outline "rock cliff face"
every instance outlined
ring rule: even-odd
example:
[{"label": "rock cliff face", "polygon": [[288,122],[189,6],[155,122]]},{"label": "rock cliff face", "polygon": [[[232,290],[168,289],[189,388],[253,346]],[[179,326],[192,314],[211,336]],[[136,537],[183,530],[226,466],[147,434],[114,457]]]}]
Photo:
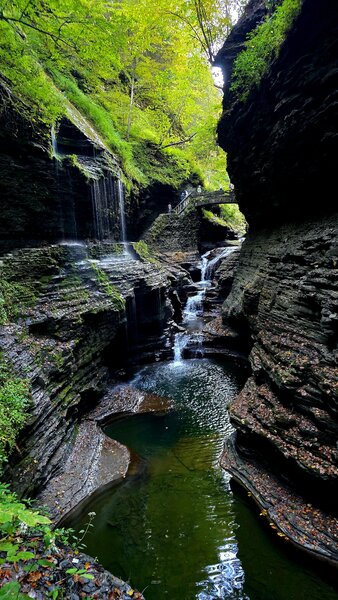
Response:
[{"label": "rock cliff face", "polygon": [[120,169],[112,154],[108,151],[96,133],[75,108],[69,104],[67,111],[68,116],[62,119],[55,133],[42,125],[36,126],[20,115],[18,100],[13,98],[10,91],[0,84],[0,186],[1,206],[0,229],[0,253],[14,248],[32,246],[47,242],[51,243],[66,239],[103,239],[107,238],[122,239],[119,200],[120,187],[118,182]]},{"label": "rock cliff face", "polygon": [[[20,435],[6,471],[6,476],[20,495],[37,494],[46,489],[56,490],[53,481],[61,481],[65,499],[63,509],[68,510],[98,487],[106,484],[128,468],[129,456],[127,449],[118,450],[122,467],[112,464],[111,444],[94,420],[88,417],[113,380],[123,378],[135,363],[159,360],[170,356],[173,315],[180,312],[182,285],[191,283],[188,273],[179,267],[161,267],[157,260],[152,263],[142,259],[125,240],[127,215],[119,166],[94,129],[70,103],[66,105],[67,116],[60,121],[55,131],[32,123],[20,111],[20,102],[0,80],[0,183],[1,205],[0,228],[0,366],[5,365],[11,376],[25,379],[31,386],[31,403],[27,425]],[[45,501],[51,506],[53,491]],[[81,466],[73,478],[74,465]],[[115,412],[112,400],[110,412]]]},{"label": "rock cliff face", "polygon": [[[253,345],[250,356],[252,375],[231,408],[231,418],[237,432],[224,455],[223,464],[255,497],[283,534],[299,545],[333,562],[337,561],[338,524],[335,499],[338,491],[338,382],[337,353],[338,331],[338,287],[337,208],[329,188],[335,181],[335,165],[338,147],[337,122],[337,101],[338,15],[336,6],[327,1],[304,0],[301,12],[280,53],[259,87],[253,90],[245,104],[226,91],[219,136],[222,147],[227,150],[229,170],[241,208],[251,226],[243,247],[232,290],[223,307],[225,320],[251,338]],[[226,65],[227,42],[220,56]]]},{"label": "rock cliff face", "polygon": [[[170,348],[167,344],[170,334],[167,328],[173,313],[169,296],[171,281],[176,276],[154,265],[140,261],[123,252],[123,248],[115,244],[73,244],[21,249],[2,256],[1,277],[7,319],[1,330],[1,358],[15,373],[31,382],[32,400],[28,424],[17,443],[17,452],[13,454],[6,474],[20,494],[36,493],[61,472],[79,436],[83,436],[82,422],[86,414],[93,409],[106,390],[110,378],[137,361],[155,360],[168,355]],[[96,465],[105,460],[100,454],[107,452],[104,436],[93,424],[91,434],[85,434],[84,448],[88,446],[88,435],[90,439],[87,458],[82,455],[81,460],[88,461],[88,456],[94,456]],[[83,483],[77,477],[77,485],[83,495],[94,490],[93,480],[86,483],[86,468]],[[96,485],[100,485],[101,476],[100,472]]]},{"label": "rock cliff face", "polygon": [[[332,211],[336,205],[332,191],[336,186],[336,160],[338,145],[337,83],[338,27],[336,5],[329,0],[319,2],[304,0],[302,10],[279,55],[258,88],[252,90],[246,103],[239,102],[227,86],[224,101],[224,111],[219,126],[219,142],[228,153],[228,169],[236,189],[236,194],[242,211],[251,225],[273,224],[288,220],[302,219],[307,215]],[[233,59],[233,45],[229,38],[219,55],[219,63],[229,70],[228,61]],[[239,22],[239,34],[241,38],[252,27],[252,9],[258,2],[251,1],[248,8],[248,22]]]}]

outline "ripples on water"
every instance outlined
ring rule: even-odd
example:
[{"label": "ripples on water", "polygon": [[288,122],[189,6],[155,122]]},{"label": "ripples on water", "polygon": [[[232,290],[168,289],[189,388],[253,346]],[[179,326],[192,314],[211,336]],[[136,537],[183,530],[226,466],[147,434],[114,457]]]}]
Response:
[{"label": "ripples on water", "polygon": [[[173,399],[176,408],[163,416],[144,414],[120,419],[105,429],[107,434],[132,448],[144,459],[146,467],[142,472],[129,477],[122,483],[86,504],[81,513],[67,524],[78,530],[82,529],[87,520],[87,513],[93,509],[97,514],[92,535],[87,537],[88,552],[97,557],[107,569],[145,591],[146,600],[219,600],[223,599],[244,600],[331,600],[337,596],[319,582],[311,579],[281,553],[277,552],[244,503],[235,498],[230,490],[228,475],[219,468],[219,459],[225,437],[231,432],[227,409],[228,403],[238,391],[242,376],[238,369],[209,359],[196,359],[178,363],[160,363],[142,369],[131,383],[137,387]],[[284,590],[279,578],[285,574]],[[238,540],[240,540],[240,560],[238,553]]]}]

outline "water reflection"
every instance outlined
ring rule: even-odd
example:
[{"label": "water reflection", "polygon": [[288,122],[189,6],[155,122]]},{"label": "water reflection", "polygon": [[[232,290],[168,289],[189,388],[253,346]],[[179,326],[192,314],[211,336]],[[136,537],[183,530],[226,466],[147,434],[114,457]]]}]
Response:
[{"label": "water reflection", "polygon": [[138,415],[119,420],[108,427],[106,431],[110,436],[131,447],[145,460],[146,469],[129,477],[121,484],[87,504],[81,513],[67,524],[78,530],[82,529],[90,510],[97,512],[92,535],[86,539],[88,553],[98,557],[107,569],[144,591],[146,599],[194,600],[332,600],[337,597],[331,587],[290,559],[272,543],[243,499],[232,495],[228,476],[218,466],[224,438],[231,432],[227,410],[227,405],[239,388],[242,376],[240,370],[209,359],[184,361],[178,369],[171,363],[162,363],[145,368],[133,379],[134,386],[174,399],[176,409],[163,416]]}]

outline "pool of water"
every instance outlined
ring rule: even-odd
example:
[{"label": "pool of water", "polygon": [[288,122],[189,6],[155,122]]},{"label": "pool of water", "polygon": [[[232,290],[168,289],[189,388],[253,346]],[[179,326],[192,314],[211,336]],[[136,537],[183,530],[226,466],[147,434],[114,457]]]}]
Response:
[{"label": "pool of water", "polygon": [[106,434],[130,447],[144,459],[141,470],[87,503],[66,524],[79,531],[88,520],[88,512],[95,511],[94,527],[86,538],[87,551],[118,577],[129,581],[143,591],[147,600],[193,600],[229,599],[254,600],[337,600],[337,593],[317,575],[286,554],[261,526],[255,512],[245,499],[230,490],[228,475],[219,467],[219,459],[225,438],[231,431],[227,410],[228,403],[238,391],[245,375],[235,364],[209,359],[195,359],[174,363],[162,363],[144,367],[132,381],[135,386],[173,399],[176,407],[165,415],[143,414],[118,419],[106,428]]}]

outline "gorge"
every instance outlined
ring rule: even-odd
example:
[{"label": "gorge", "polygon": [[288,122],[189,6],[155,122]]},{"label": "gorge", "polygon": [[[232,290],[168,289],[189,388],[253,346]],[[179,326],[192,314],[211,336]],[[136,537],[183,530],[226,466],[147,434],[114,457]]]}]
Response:
[{"label": "gorge", "polygon": [[[192,36],[185,2],[178,6],[181,31],[164,0],[150,10],[149,0],[106,13],[80,2],[67,17],[49,0],[49,8],[12,6],[19,12],[0,14],[7,50],[22,70],[19,79],[6,58],[0,80],[0,324],[0,418],[3,433],[0,439],[1,475],[12,491],[0,484],[0,598],[135,598],[274,600],[332,600],[337,596],[338,526],[337,504],[338,448],[337,390],[338,290],[337,210],[334,193],[338,133],[337,102],[338,11],[330,0],[249,1],[226,39],[226,20],[219,23],[223,44],[213,63],[224,72],[223,111],[218,124],[218,143],[227,152],[227,168],[244,221],[236,205],[196,205],[202,185],[210,194],[231,193],[224,156],[214,145],[215,103],[222,101]],[[270,23],[272,35],[290,8],[292,18],[259,79],[244,90],[236,88],[240,70],[237,61],[258,29]],[[50,97],[39,100],[36,81],[29,89],[20,60],[38,60],[31,77],[41,77]],[[96,19],[96,27],[87,29],[88,46],[75,28],[83,19]],[[19,32],[5,29],[11,19],[18,21]],[[190,199],[180,213],[174,208],[190,193]],[[83,42],[77,50],[73,44],[78,35]],[[58,31],[55,15],[64,23]]]}]

